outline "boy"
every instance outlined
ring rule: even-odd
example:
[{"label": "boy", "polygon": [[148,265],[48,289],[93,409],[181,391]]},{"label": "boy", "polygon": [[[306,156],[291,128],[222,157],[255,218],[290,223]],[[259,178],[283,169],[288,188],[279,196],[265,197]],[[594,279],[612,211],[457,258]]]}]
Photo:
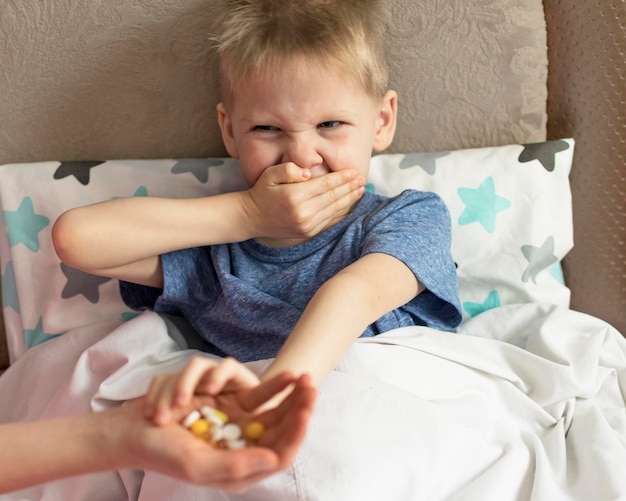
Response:
[{"label": "boy", "polygon": [[[410,191],[390,199],[362,191],[372,152],[387,149],[395,134],[397,95],[387,89],[387,71],[383,51],[385,16],[382,2],[374,0],[226,0],[217,16],[223,102],[218,105],[218,120],[228,154],[239,159],[242,173],[251,188],[244,192],[184,201],[143,198],[115,200],[69,211],[56,222],[52,235],[60,258],[72,267],[120,279],[123,298],[132,307],[185,316],[207,343],[207,351],[245,361],[276,357],[261,379],[265,380],[285,371],[295,374],[309,373],[316,386],[333,368],[358,336],[371,336],[398,327],[418,324],[452,331],[461,320],[454,264],[450,254],[450,220],[443,202],[434,194]],[[329,199],[329,194],[336,200],[317,216],[301,208]]]}]

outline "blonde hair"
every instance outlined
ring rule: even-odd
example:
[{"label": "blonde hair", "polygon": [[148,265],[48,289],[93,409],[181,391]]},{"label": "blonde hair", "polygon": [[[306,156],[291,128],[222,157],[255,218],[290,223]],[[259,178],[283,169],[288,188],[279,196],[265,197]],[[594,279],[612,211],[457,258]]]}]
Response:
[{"label": "blonde hair", "polygon": [[238,86],[252,73],[270,77],[272,72],[280,69],[280,65],[292,61],[301,56],[341,72],[361,83],[364,89],[373,96],[380,97],[386,92],[388,83],[388,69],[384,52],[384,35],[388,20],[385,0],[221,0],[221,7],[216,13],[216,25],[220,27],[214,38],[220,57],[222,96],[225,100],[237,91]]}]

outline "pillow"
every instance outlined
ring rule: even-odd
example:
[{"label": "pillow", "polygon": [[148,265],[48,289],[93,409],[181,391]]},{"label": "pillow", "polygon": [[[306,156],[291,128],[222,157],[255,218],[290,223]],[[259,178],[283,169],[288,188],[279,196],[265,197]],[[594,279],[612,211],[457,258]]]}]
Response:
[{"label": "pillow", "polygon": [[543,302],[569,307],[570,292],[564,283],[560,262],[573,245],[573,224],[569,176],[575,141],[567,139],[522,145],[512,145],[432,153],[420,153],[401,155],[380,155],[373,158],[369,179],[372,190],[385,195],[392,195],[408,188],[432,191],[440,195],[449,209],[452,223],[452,254],[457,266],[459,289],[465,319],[497,306],[520,303]]},{"label": "pillow", "polygon": [[[396,194],[409,187],[438,193],[449,207],[452,221],[452,253],[458,268],[460,293],[466,319],[487,309],[506,304],[541,301],[568,306],[570,292],[563,283],[559,262],[572,246],[572,219],[568,177],[575,143],[570,139],[528,145],[514,145],[433,153],[383,154],[372,158],[368,189],[386,195]],[[117,281],[84,273],[61,264],[52,247],[50,232],[54,220],[67,209],[116,197],[139,196],[196,197],[246,188],[236,160],[227,158],[75,162],[45,162],[0,165],[0,203],[4,224],[0,237],[0,268],[4,314],[11,360],[15,361],[26,349],[76,327],[114,318],[127,319],[135,315],[120,300]]]}]

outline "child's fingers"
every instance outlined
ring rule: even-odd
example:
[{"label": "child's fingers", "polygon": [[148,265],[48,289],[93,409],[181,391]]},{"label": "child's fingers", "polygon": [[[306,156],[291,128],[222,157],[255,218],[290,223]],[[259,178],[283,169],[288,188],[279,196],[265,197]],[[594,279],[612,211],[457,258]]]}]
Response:
[{"label": "child's fingers", "polygon": [[[362,186],[364,182],[359,183],[357,180],[357,172],[353,169],[344,169],[337,171],[328,173],[323,176],[311,178],[311,170],[303,168],[292,162],[275,165],[270,167],[262,174],[267,184],[272,185],[291,184],[310,180],[315,182],[306,184],[308,195],[311,197],[327,194],[338,189],[344,194],[349,187],[358,183]],[[333,193],[333,198],[339,198]],[[323,177],[325,179],[320,182]]]},{"label": "child's fingers", "polygon": [[312,413],[316,396],[316,391],[307,375],[303,376],[294,385],[293,391],[279,406],[266,412],[258,418],[266,427],[267,431],[259,445],[272,448],[281,458],[281,467],[285,467],[290,463],[305,435],[308,423]]},{"label": "child's fingers", "polygon": [[146,418],[152,420],[156,423],[163,420],[167,421],[168,407],[171,402],[172,388],[174,385],[171,380],[176,379],[176,374],[162,374],[154,377],[150,384],[148,391],[145,397],[143,408],[143,413]]},{"label": "child's fingers", "polygon": [[311,179],[306,183],[298,184],[296,189],[291,184],[292,198],[294,189],[300,190],[298,197],[293,199],[298,204],[298,213],[308,221],[309,234],[316,234],[320,229],[328,226],[329,222],[335,221],[342,216],[347,214],[354,204],[363,194],[365,190],[365,179],[361,176],[357,176],[355,170],[346,169],[325,174]]},{"label": "child's fingers", "polygon": [[218,364],[215,360],[205,357],[193,357],[189,362],[185,368],[180,374],[176,386],[174,398],[174,405],[180,406],[189,405],[200,383],[209,371],[210,371]]},{"label": "child's fingers", "polygon": [[312,195],[310,202],[315,209],[318,218],[322,220],[326,220],[334,218],[348,210],[356,200],[362,196],[365,188],[365,180],[362,176],[354,177],[347,171],[342,170],[312,179],[309,185],[312,191]]},{"label": "child's fingers", "polygon": [[212,368],[203,378],[201,387],[208,395],[216,395],[221,392],[227,390],[234,390],[258,385],[259,381],[257,376],[245,366],[231,357],[227,357],[218,365]]},{"label": "child's fingers", "polygon": [[144,398],[142,406],[142,410],[143,416],[147,419],[152,419],[154,414],[157,398],[158,389],[157,376],[151,380],[147,393]]},{"label": "child's fingers", "polygon": [[171,374],[164,383],[161,388],[159,398],[156,402],[153,420],[157,425],[162,426],[169,424],[173,418],[173,410],[177,405],[175,400],[176,396],[176,389],[178,385],[179,374]]},{"label": "child's fingers", "polygon": [[313,386],[309,377],[305,375],[296,381],[293,390],[281,404],[275,409],[270,410],[261,421],[265,421],[268,428],[273,427],[277,432],[277,438],[272,448],[283,458],[293,456],[304,438],[309,420],[311,416],[317,395],[317,391]]},{"label": "child's fingers", "polygon": [[294,413],[302,409],[305,413],[312,412],[317,393],[308,374],[304,374],[294,381],[292,381],[292,390],[277,407],[272,408],[258,416],[259,420],[268,427],[279,427],[283,421],[289,421]]},{"label": "child's fingers", "polygon": [[253,411],[274,397],[293,383],[295,379],[291,373],[284,372],[267,381],[263,382],[245,394],[245,398],[241,398],[241,405],[248,411]]},{"label": "child's fingers", "polygon": [[266,181],[271,185],[287,184],[305,181],[309,180],[311,177],[311,173],[309,169],[304,169],[292,162],[284,163],[268,167],[261,176],[267,177]]}]

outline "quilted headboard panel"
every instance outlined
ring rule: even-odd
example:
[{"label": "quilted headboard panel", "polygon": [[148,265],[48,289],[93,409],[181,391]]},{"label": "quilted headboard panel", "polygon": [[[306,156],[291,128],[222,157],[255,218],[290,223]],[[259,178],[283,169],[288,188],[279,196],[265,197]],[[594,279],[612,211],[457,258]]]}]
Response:
[{"label": "quilted headboard panel", "polygon": [[[0,133],[0,163],[11,161],[220,156],[225,154],[218,132],[215,109],[218,99],[216,62],[209,38],[212,29],[211,0],[193,0],[182,2],[135,0],[103,1],[49,0],[37,2],[10,2],[4,5],[0,22],[0,50],[1,54],[0,105],[4,124]],[[487,146],[545,138],[546,61],[544,19],[540,0],[497,0],[472,6],[463,0],[448,0],[445,10],[437,0],[392,1],[394,25],[389,34],[388,46],[393,75],[392,86],[399,91],[401,105],[400,122],[394,147],[397,151],[438,150],[469,146]]]},{"label": "quilted headboard panel", "polygon": [[626,336],[626,64],[626,2],[622,0],[588,0],[577,2],[574,10],[571,2],[564,0],[545,0],[550,68],[549,74],[548,133],[550,138],[575,137],[577,142],[571,176],[574,225],[574,248],[564,260],[564,275],[572,292],[571,307],[597,316],[611,323]]}]

